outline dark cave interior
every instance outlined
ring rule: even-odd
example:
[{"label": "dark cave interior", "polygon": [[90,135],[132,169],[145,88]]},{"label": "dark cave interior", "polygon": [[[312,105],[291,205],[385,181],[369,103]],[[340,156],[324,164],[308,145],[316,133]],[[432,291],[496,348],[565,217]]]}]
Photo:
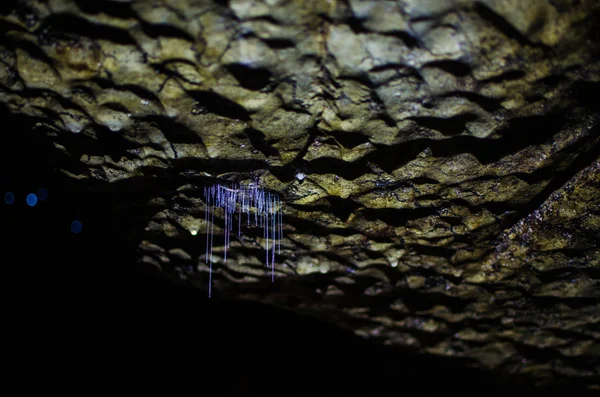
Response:
[{"label": "dark cave interior", "polygon": [[[16,380],[26,376],[32,368],[43,368],[49,383],[65,387],[54,371],[76,371],[84,379],[100,375],[92,369],[108,360],[116,380],[120,373],[130,378],[132,371],[150,366],[162,373],[174,371],[186,382],[210,382],[219,395],[250,395],[279,394],[304,396],[362,394],[373,395],[406,390],[430,393],[460,393],[464,395],[503,395],[514,392],[541,395],[572,393],[583,395],[583,389],[571,384],[549,390],[466,367],[462,361],[415,355],[377,344],[315,319],[254,303],[224,300],[216,296],[209,300],[204,292],[164,279],[136,264],[135,243],[128,232],[134,225],[123,224],[118,214],[119,201],[135,199],[127,195],[96,191],[76,186],[56,170],[57,158],[51,142],[33,128],[31,122],[3,113],[0,146],[8,149],[2,159],[2,195],[11,190],[17,198],[12,206],[2,202],[0,208],[4,231],[3,324],[7,337],[6,356],[13,364]],[[26,204],[25,196],[41,188],[48,190],[48,199],[32,207]],[[74,234],[69,228],[75,218],[83,223],[82,233]],[[59,355],[66,364],[56,365],[53,358]],[[103,383],[112,382],[112,376],[103,376]]]}]

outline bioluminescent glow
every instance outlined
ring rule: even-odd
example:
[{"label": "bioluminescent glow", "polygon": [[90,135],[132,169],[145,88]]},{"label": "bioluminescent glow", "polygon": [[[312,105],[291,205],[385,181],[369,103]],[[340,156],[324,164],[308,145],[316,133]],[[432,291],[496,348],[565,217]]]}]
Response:
[{"label": "bioluminescent glow", "polygon": [[38,196],[37,198],[36,194],[31,193],[26,197],[26,201],[28,205],[32,207],[36,205],[38,201]]},{"label": "bioluminescent glow", "polygon": [[38,199],[41,201],[45,201],[48,197],[48,193],[46,189],[42,188],[38,190],[37,195]]},{"label": "bioluminescent glow", "polygon": [[74,234],[78,234],[81,233],[82,229],[82,223],[78,220],[74,220],[71,224],[71,230]]},{"label": "bioluminescent glow", "polygon": [[4,196],[4,200],[6,204],[10,205],[14,204],[15,200],[15,196],[13,192],[7,192]]},{"label": "bioluminescent glow", "polygon": [[[242,220],[244,214],[246,217],[245,226],[253,226],[262,228],[266,254],[265,261],[266,266],[271,268],[271,277],[274,282],[274,267],[276,246],[279,254],[281,249],[281,240],[283,236],[282,215],[282,204],[278,195],[274,193],[265,191],[256,182],[246,185],[236,185],[229,187],[219,184],[204,188],[206,235],[206,261],[209,265],[209,288],[208,295],[211,296],[212,290],[213,249],[215,212],[223,213],[224,225],[224,262],[227,262],[227,250],[229,246],[231,233],[234,229],[234,223],[237,223],[238,235],[241,236]],[[237,222],[234,222],[234,217],[237,217]]]}]

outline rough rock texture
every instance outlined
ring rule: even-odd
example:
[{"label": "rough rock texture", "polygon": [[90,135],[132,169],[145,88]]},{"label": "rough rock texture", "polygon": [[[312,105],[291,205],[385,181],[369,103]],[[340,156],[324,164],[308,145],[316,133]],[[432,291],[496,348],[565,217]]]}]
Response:
[{"label": "rough rock texture", "polygon": [[284,204],[284,239],[277,259],[275,284],[264,266],[263,235],[249,231],[231,242],[227,264],[222,262],[223,241],[216,221],[214,296],[256,300],[324,318],[359,335],[427,354],[449,356],[466,363],[547,383],[576,379],[590,389],[600,388],[600,158],[600,109],[595,95],[600,88],[600,5],[596,0],[308,1],[119,1],[103,2],[49,0],[2,3],[0,22],[0,105],[4,113],[29,119],[39,134],[49,134],[62,157],[57,167],[78,183],[112,195],[138,193],[145,201],[121,208],[122,215],[142,218],[144,225],[127,233],[139,247],[139,261],[206,290],[208,284],[203,189],[207,185],[257,179],[263,189],[279,194]]}]

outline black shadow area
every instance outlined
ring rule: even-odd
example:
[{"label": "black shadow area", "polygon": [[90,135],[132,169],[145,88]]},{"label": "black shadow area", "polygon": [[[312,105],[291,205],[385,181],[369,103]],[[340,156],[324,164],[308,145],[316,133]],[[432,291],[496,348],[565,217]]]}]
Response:
[{"label": "black shadow area", "polygon": [[[194,393],[228,396],[290,396],[401,395],[405,393],[505,396],[516,391],[531,396],[548,394],[548,390],[540,390],[491,374],[469,369],[461,361],[419,356],[385,347],[314,319],[259,304],[208,299],[203,292],[173,283],[137,264],[135,230],[143,220],[125,220],[118,211],[119,205],[140,198],[127,191],[109,193],[62,176],[54,168],[60,163],[49,140],[31,128],[31,122],[4,114],[0,148],[10,147],[0,159],[0,192],[14,192],[16,200],[11,206],[0,201],[0,217],[3,226],[0,301],[4,387],[13,383],[21,388],[41,387],[47,390],[89,392],[104,388],[123,391],[123,385],[150,388],[165,380],[173,388],[183,386]],[[31,208],[25,201],[26,195],[41,188],[48,190],[48,199]],[[554,388],[557,396],[569,389],[572,395],[583,395],[578,385],[567,385],[564,390]],[[70,225],[75,218],[83,223],[82,234],[73,234]]]}]

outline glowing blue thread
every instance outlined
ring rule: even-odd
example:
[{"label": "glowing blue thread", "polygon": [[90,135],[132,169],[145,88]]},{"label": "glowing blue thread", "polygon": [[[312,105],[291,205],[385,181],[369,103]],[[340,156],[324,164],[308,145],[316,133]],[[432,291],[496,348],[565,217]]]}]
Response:
[{"label": "glowing blue thread", "polygon": [[10,192],[7,192],[4,197],[5,203],[9,205],[15,204],[14,203],[15,201],[15,197],[14,193]]},{"label": "glowing blue thread", "polygon": [[46,189],[42,188],[38,190],[37,195],[37,196],[40,201],[44,201],[47,199],[48,195],[48,193]]},{"label": "glowing blue thread", "polygon": [[224,235],[224,264],[227,260],[227,252],[231,239],[231,233],[234,229],[234,216],[238,215],[238,236],[241,236],[242,214],[246,213],[248,226],[251,226],[251,212],[254,212],[254,226],[263,229],[264,248],[266,256],[265,260],[266,268],[271,267],[271,279],[274,283],[274,275],[275,251],[281,252],[280,243],[283,237],[282,216],[282,202],[277,194],[266,192],[258,186],[257,181],[246,185],[236,185],[229,187],[219,184],[204,188],[205,213],[204,217],[206,224],[206,253],[205,260],[209,265],[209,277],[208,296],[211,297],[212,291],[213,245],[215,210],[219,209],[223,211],[224,225],[223,229]]},{"label": "glowing blue thread", "polygon": [[36,205],[38,201],[38,197],[34,194],[32,193],[28,195],[26,199],[27,204],[32,207]]},{"label": "glowing blue thread", "polygon": [[82,223],[78,220],[74,220],[71,224],[71,230],[74,234],[78,234],[81,233],[82,229]]}]

